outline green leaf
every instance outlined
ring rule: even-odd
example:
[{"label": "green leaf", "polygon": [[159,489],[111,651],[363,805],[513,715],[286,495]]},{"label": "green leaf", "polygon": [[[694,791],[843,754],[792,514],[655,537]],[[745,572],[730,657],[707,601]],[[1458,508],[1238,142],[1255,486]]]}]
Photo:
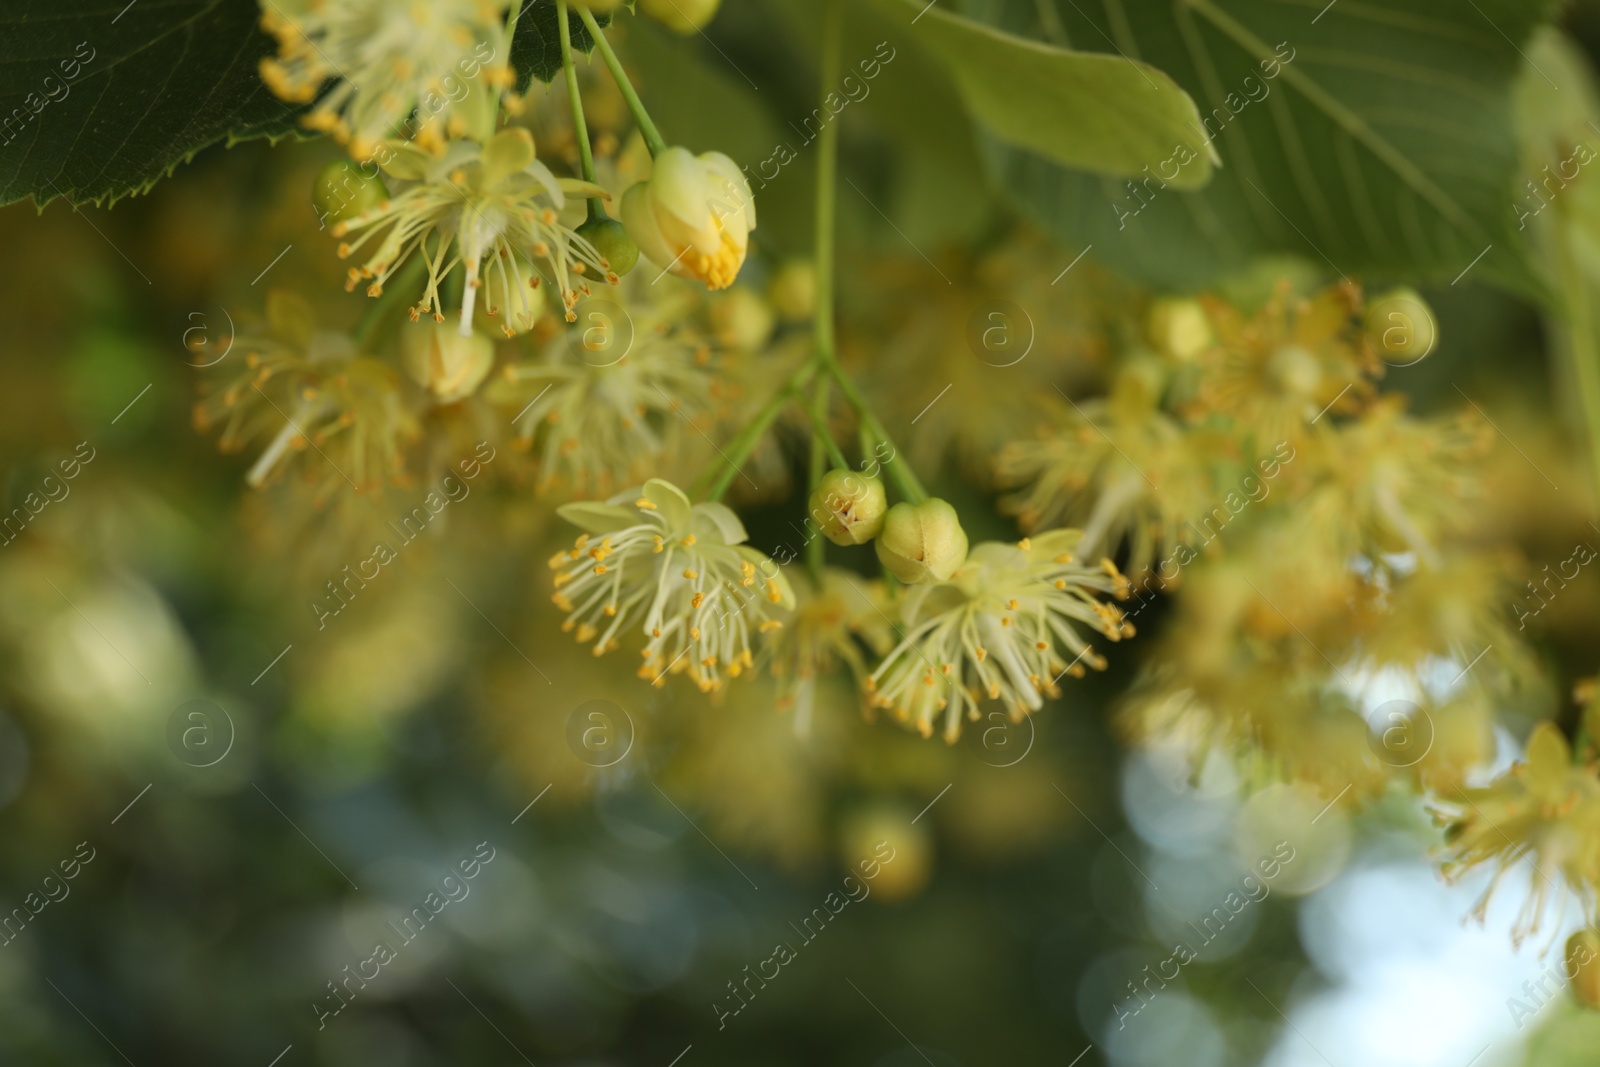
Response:
[{"label": "green leaf", "polygon": [[1204,135],[1195,103],[1173,80],[1157,68],[1122,57],[1075,51],[1015,36],[951,13],[924,0],[894,0],[908,31],[944,62],[955,79],[967,108],[1003,142],[1063,165],[1117,175],[1137,175],[1145,166],[1169,157],[1180,142],[1196,146],[1189,162],[1170,180],[1175,187],[1200,187],[1210,180],[1214,155],[1203,147]]},{"label": "green leaf", "polygon": [[[553,0],[525,0],[516,24],[511,51],[511,62],[517,74],[517,92],[526,93],[534,78],[547,84],[561,74],[562,66],[557,3]],[[582,19],[575,10],[569,10],[569,31],[574,52],[587,55],[593,49],[594,43]],[[603,28],[610,25],[612,14],[595,15],[597,24]]]},{"label": "green leaf", "polygon": [[1519,46],[1555,6],[1548,0],[1383,0],[1177,0],[1168,4],[1127,5],[1121,0],[986,0],[985,10],[999,25],[1147,60],[1167,71],[1197,99],[1225,164],[1216,181],[1199,193],[1162,187],[1159,166],[1131,185],[1071,172],[1036,154],[991,140],[986,150],[999,180],[1025,208],[1070,245],[1093,245],[1095,257],[1136,278],[1172,288],[1201,287],[1267,253],[1293,253],[1336,275],[1450,282],[1470,268],[1470,280],[1491,280],[1526,293],[1538,293],[1509,207],[1517,159],[1509,94],[1520,65]]},{"label": "green leaf", "polygon": [[260,9],[253,0],[169,0],[128,4],[127,0],[10,0],[0,10],[0,40],[6,41],[6,60],[0,64],[0,205],[31,196],[40,207],[59,196],[76,203],[107,203],[144,190],[201,149],[218,142],[282,136],[294,128],[299,109],[275,99],[258,77],[259,59],[273,51],[273,41],[259,30]]}]

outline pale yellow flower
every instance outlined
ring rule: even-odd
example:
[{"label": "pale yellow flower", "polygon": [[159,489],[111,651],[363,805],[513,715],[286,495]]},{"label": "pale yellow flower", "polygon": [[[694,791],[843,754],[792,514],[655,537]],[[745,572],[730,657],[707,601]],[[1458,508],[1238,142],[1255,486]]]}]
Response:
[{"label": "pale yellow flower", "polygon": [[725,288],[733,284],[746,257],[749,233],[756,228],[754,197],[743,174],[730,158],[716,151],[695,156],[681,147],[669,147],[655,158],[652,177],[629,188],[622,200],[622,219],[643,255],[661,269],[702,282],[712,289]]},{"label": "pale yellow flower", "polygon": [[1083,625],[1114,641],[1134,633],[1120,610],[1100,596],[1126,597],[1129,585],[1108,559],[1094,567],[1080,562],[1071,554],[1080,533],[1062,529],[1014,544],[989,542],[978,545],[949,581],[913,586],[900,610],[906,635],[866,681],[872,703],[931,737],[936,719],[942,719],[944,738],[953,742],[959,735],[963,718],[977,721],[983,700],[999,701],[1015,721],[1041,708],[1045,699],[1059,696],[1058,680],[1064,675],[1083,676],[1086,666],[1103,669],[1107,662],[1078,632]]},{"label": "pale yellow flower", "polygon": [[[295,103],[317,102],[302,122],[348,143],[357,159],[368,158],[381,140],[396,136],[412,139],[429,152],[441,153],[448,138],[469,135],[484,137],[493,129],[492,91],[514,83],[503,25],[508,0],[263,0],[262,27],[278,41],[278,55],[261,60],[261,76],[276,96]],[[337,83],[317,98],[325,83],[332,78]]]},{"label": "pale yellow flower", "polygon": [[593,641],[596,656],[620,646],[620,635],[638,625],[646,638],[639,675],[660,686],[667,675],[686,671],[703,692],[721,688],[723,676],[736,677],[755,665],[750,632],[775,630],[795,605],[794,594],[778,565],[746,543],[747,534],[736,514],[720,503],[691,504],[681,490],[658,478],[603,503],[572,503],[558,509],[562,517],[585,530],[573,547],[549,560],[556,573],[554,603],[569,614],[562,629],[575,632],[579,642]]}]

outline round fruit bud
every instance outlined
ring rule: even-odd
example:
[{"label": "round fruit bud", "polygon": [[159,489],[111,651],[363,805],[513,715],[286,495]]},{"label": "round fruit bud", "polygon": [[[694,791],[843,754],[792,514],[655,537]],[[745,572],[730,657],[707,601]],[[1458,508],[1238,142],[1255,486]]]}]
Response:
[{"label": "round fruit bud", "polygon": [[966,561],[968,540],[954,508],[942,499],[932,498],[919,504],[897,503],[888,512],[875,545],[878,557],[885,569],[907,584],[946,580]]},{"label": "round fruit bud", "polygon": [[639,249],[621,222],[607,216],[594,216],[576,228],[576,232],[592,244],[611,271],[619,276],[625,275],[634,268],[639,256]]},{"label": "round fruit bud", "polygon": [[727,348],[748,352],[756,351],[764,347],[771,336],[775,325],[773,311],[767,302],[746,286],[734,286],[710,303],[709,315],[714,335],[720,344]]},{"label": "round fruit bud", "polygon": [[320,171],[313,185],[312,203],[319,218],[329,225],[356,217],[378,206],[389,198],[389,192],[380,177],[363,174],[359,166],[347,160],[334,160]]},{"label": "round fruit bud", "polygon": [[720,5],[720,0],[640,0],[639,5],[640,10],[678,32],[686,34],[701,30],[715,15]]},{"label": "round fruit bud", "polygon": [[1215,341],[1208,317],[1200,302],[1191,298],[1163,298],[1155,301],[1150,308],[1147,329],[1152,345],[1163,354],[1181,362],[1192,361]]},{"label": "round fruit bud", "polygon": [[1592,1009],[1600,1009],[1600,932],[1593,928],[1583,928],[1572,934],[1567,943],[1566,948],[1564,972],[1568,978],[1574,995],[1579,1002]]},{"label": "round fruit bud", "polygon": [[426,321],[404,330],[402,344],[404,365],[411,377],[446,404],[470,396],[489,373],[494,359],[494,344],[489,338],[477,333],[463,338],[455,322],[440,323]]},{"label": "round fruit bud", "polygon": [[795,322],[807,320],[813,315],[817,287],[815,271],[810,262],[805,260],[789,260],[778,269],[771,280],[768,294],[774,308],[784,321]]},{"label": "round fruit bud", "polygon": [[1276,349],[1269,358],[1266,369],[1271,378],[1282,392],[1299,397],[1308,397],[1317,391],[1324,378],[1324,370],[1316,355],[1303,346],[1291,343]]},{"label": "round fruit bud", "polygon": [[1413,288],[1401,287],[1390,291],[1369,302],[1365,313],[1364,324],[1368,338],[1383,360],[1393,366],[1409,366],[1426,357],[1437,345],[1439,331],[1437,321],[1429,305]]},{"label": "round fruit bud", "polygon": [[853,471],[834,469],[825,474],[811,494],[809,501],[810,516],[829,540],[840,546],[860,545],[876,537],[883,528],[887,506],[885,488],[879,479]]},{"label": "round fruit bud", "polygon": [[935,860],[934,839],[929,827],[918,825],[918,816],[904,805],[875,799],[844,813],[839,830],[840,861],[861,880],[871,882],[871,894],[883,901],[903,900],[918,894],[930,880]]}]

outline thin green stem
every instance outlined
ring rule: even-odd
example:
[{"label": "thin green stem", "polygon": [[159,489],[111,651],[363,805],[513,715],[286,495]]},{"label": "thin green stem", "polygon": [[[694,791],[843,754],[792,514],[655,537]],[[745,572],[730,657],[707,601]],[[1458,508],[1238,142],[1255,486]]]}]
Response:
[{"label": "thin green stem", "polygon": [[[586,182],[595,183],[596,178],[591,145],[586,122],[571,43],[568,5],[567,0],[557,0],[557,8],[561,55],[573,118],[574,132],[578,147],[582,177]],[[589,219],[605,217],[603,202],[597,198],[590,198],[587,202]]]},{"label": "thin green stem", "polygon": [[893,453],[892,459],[881,466],[904,498],[914,504],[928,499],[929,495],[911,468],[909,463],[855,386],[835,362],[829,366],[830,373],[839,384],[843,393],[858,413],[862,421],[863,430],[877,441],[887,444]]},{"label": "thin green stem", "polygon": [[[814,319],[814,341],[818,358],[831,364],[836,363],[835,302],[837,179],[839,116],[833,116],[824,124],[819,137],[814,239],[817,279]],[[825,99],[839,79],[841,0],[825,0],[823,12],[822,54],[820,97]],[[824,102],[823,115],[830,114]]]},{"label": "thin green stem", "polygon": [[831,385],[829,379],[825,378],[818,384],[818,396],[813,401],[812,406],[808,409],[819,445],[823,448],[834,467],[841,469],[851,469],[850,462],[832,436],[826,417],[827,401],[823,394],[825,387],[824,383]]},{"label": "thin green stem", "polygon": [[[811,508],[810,500],[817,490],[826,471],[830,447],[837,458],[842,458],[827,426],[826,415],[831,383],[826,374],[819,375],[814,396],[808,410],[813,426],[810,453],[809,488],[806,507]],[[807,569],[815,588],[821,590],[826,556],[826,543],[822,537],[814,536],[807,543]],[[843,466],[848,469],[847,461]]]},{"label": "thin green stem", "polygon": [[578,12],[595,43],[596,47],[622,94],[652,156],[658,156],[667,146],[649,116],[622,66],[593,15],[587,8],[579,7]]},{"label": "thin green stem", "polygon": [[703,486],[710,483],[706,496],[709,501],[718,501],[724,495],[742,466],[778,415],[786,403],[793,399],[816,372],[816,365],[808,360],[790,378],[766,403],[725,452],[720,452],[718,461],[696,480],[689,495],[693,498],[699,496]]},{"label": "thin green stem", "polygon": [[[818,147],[818,167],[815,200],[815,255],[817,266],[817,294],[813,320],[813,362],[822,369],[836,366],[834,288],[838,122],[831,119],[822,127]],[[839,453],[825,420],[831,385],[828,375],[820,375],[808,412],[813,425],[808,499],[822,481],[830,447],[837,457]],[[841,0],[825,0],[823,10],[821,84],[819,95],[824,97],[839,78]],[[807,543],[807,565],[814,585],[820,589],[826,549],[823,539],[815,536]],[[840,465],[849,470],[848,462]]]},{"label": "thin green stem", "polygon": [[[836,227],[838,159],[838,116],[834,116],[823,127],[818,138],[818,160],[815,243],[817,290],[814,325],[815,358],[839,384],[844,395],[858,413],[867,434],[894,447],[892,440],[857,388],[838,364],[836,344]],[[823,12],[823,42],[820,93],[825,99],[840,78],[840,54],[839,43],[842,9],[842,0],[825,0]],[[885,466],[901,494],[914,504],[929,496],[898,450],[894,450],[895,461]]]}]

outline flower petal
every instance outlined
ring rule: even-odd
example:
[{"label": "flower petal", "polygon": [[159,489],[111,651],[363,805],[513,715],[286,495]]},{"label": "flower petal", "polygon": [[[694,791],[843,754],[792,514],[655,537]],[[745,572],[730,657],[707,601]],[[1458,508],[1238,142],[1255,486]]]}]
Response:
[{"label": "flower petal", "polygon": [[691,531],[693,509],[687,496],[673,484],[660,479],[651,479],[645,483],[641,496],[654,504],[669,530],[680,536]]},{"label": "flower petal", "polygon": [[483,188],[488,189],[496,188],[510,175],[524,171],[536,158],[533,138],[526,128],[513,127],[502,130],[493,136],[483,148],[481,155],[483,170]]},{"label": "flower petal", "polygon": [[718,502],[711,502],[696,506],[693,511],[697,536],[707,527],[714,529],[718,537],[727,545],[738,545],[748,540],[748,533],[737,515],[725,505]]},{"label": "flower petal", "polygon": [[[729,193],[731,199],[727,206],[742,215],[743,229],[747,233],[756,229],[756,211],[754,197],[745,176],[731,158],[720,152],[711,151],[701,154],[698,158],[705,166],[714,181],[719,179],[730,186]],[[724,218],[724,228],[730,228],[730,218]]]},{"label": "flower petal", "polygon": [[656,218],[648,182],[640,182],[628,189],[622,198],[621,215],[625,228],[645,257],[663,270],[670,269],[678,255],[667,244]]}]

